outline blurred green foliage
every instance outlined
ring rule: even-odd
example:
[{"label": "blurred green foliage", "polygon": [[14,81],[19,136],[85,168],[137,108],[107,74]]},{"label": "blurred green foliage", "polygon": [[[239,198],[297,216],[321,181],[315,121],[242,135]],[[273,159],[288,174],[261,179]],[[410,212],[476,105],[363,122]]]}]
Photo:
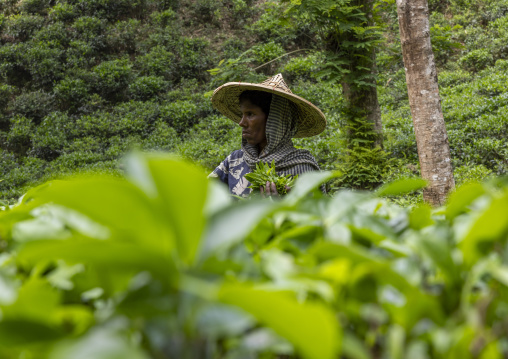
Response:
[{"label": "blurred green foliage", "polygon": [[[90,175],[49,182],[30,190],[15,206],[0,206],[0,356],[5,359],[24,357],[55,359],[88,357],[97,358],[301,358],[305,359],[362,358],[504,358],[507,354],[508,266],[506,256],[508,224],[504,217],[508,209],[508,179],[496,178],[487,184],[469,183],[452,194],[446,206],[435,210],[424,204],[404,208],[386,199],[401,197],[426,185],[421,179],[401,179],[372,192],[337,191],[332,197],[321,194],[319,184],[339,175],[332,172],[316,172],[300,175],[290,193],[280,200],[233,200],[222,183],[207,180],[202,169],[174,157],[160,154],[144,155],[134,152],[124,159],[126,177]],[[2,160],[10,162],[7,154],[1,152]]]}]

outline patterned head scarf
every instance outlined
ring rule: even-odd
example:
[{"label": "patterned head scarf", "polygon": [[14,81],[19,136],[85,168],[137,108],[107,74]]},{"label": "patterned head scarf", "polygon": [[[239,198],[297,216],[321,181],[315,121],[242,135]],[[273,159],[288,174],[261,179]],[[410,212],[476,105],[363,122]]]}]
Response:
[{"label": "patterned head scarf", "polygon": [[266,124],[266,130],[267,146],[259,153],[258,146],[248,144],[246,140],[242,138],[242,149],[244,153],[244,159],[252,170],[256,169],[256,164],[261,161],[270,164],[274,160],[278,175],[295,175],[311,171],[320,170],[316,161],[309,151],[295,148],[291,139],[297,132],[296,109],[295,105],[290,101],[283,97],[273,94],[269,113]]}]

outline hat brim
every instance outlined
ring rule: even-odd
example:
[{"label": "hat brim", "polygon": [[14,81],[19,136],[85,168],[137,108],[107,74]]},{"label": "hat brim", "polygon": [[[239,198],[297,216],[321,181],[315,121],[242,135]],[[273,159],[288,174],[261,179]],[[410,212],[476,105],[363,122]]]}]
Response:
[{"label": "hat brim", "polygon": [[221,86],[215,90],[211,99],[213,106],[225,116],[237,123],[241,121],[242,116],[239,105],[239,97],[242,92],[246,90],[255,90],[267,92],[281,96],[293,102],[298,108],[298,116],[297,120],[298,126],[297,132],[294,136],[295,138],[310,137],[321,133],[326,128],[326,120],[324,115],[321,110],[311,103],[299,96],[268,86],[260,84],[235,82],[230,82]]}]

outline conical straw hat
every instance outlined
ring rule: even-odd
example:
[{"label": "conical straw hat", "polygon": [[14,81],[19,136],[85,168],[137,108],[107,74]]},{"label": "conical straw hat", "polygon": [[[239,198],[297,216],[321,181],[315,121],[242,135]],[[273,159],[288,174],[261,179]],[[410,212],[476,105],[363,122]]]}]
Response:
[{"label": "conical straw hat", "polygon": [[285,82],[281,74],[278,74],[258,84],[254,83],[230,82],[221,86],[214,91],[211,101],[214,107],[227,117],[237,123],[241,121],[242,114],[240,110],[239,99],[240,94],[246,90],[255,90],[268,92],[286,98],[296,105],[298,110],[298,116],[297,120],[298,126],[297,132],[294,137],[298,138],[305,137],[310,137],[320,133],[326,128],[326,120],[324,114],[314,105],[300,96],[293,94]]}]

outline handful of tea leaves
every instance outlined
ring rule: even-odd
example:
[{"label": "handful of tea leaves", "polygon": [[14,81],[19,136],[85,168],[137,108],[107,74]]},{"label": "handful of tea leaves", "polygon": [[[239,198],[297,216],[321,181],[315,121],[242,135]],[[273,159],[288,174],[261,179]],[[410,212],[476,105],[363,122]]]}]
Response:
[{"label": "handful of tea leaves", "polygon": [[281,196],[287,194],[286,186],[291,188],[298,176],[291,177],[291,175],[282,176],[278,176],[276,172],[275,166],[275,162],[273,160],[270,167],[267,163],[259,162],[256,166],[256,170],[252,172],[245,175],[245,177],[252,185],[248,188],[252,188],[254,190],[259,190],[261,186],[265,186],[267,182],[271,182],[275,183],[277,191]]}]

